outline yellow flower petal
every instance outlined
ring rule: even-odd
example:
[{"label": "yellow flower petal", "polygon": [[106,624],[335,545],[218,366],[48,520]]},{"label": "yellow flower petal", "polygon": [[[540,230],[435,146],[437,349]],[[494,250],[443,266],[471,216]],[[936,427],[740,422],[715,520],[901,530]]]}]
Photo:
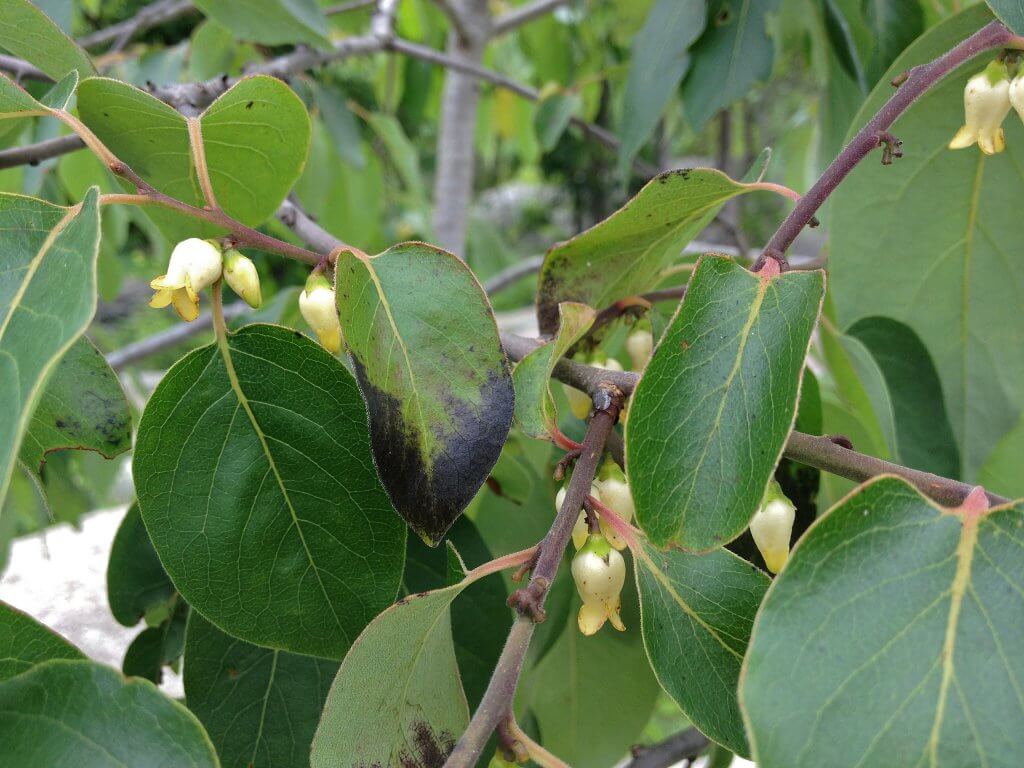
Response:
[{"label": "yellow flower petal", "polygon": [[170,289],[158,289],[150,301],[148,306],[155,308],[162,308],[168,306],[171,302],[174,291]]},{"label": "yellow flower petal", "polygon": [[960,149],[968,147],[974,144],[978,140],[977,132],[972,128],[965,125],[960,128],[948,145],[950,149]]},{"label": "yellow flower petal", "polygon": [[337,354],[341,348],[341,333],[339,328],[332,329],[317,329],[317,335],[322,346],[328,351],[333,354]]},{"label": "yellow flower petal", "polygon": [[191,322],[197,318],[199,314],[199,305],[198,298],[193,299],[184,287],[173,292],[172,302],[175,310],[181,319],[187,322]]}]

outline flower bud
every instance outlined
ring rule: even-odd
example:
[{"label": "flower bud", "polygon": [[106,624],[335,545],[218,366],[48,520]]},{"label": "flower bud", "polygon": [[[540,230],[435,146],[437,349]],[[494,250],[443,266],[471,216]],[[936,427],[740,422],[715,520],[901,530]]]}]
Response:
[{"label": "flower bud", "polygon": [[322,346],[333,354],[338,354],[342,345],[342,333],[338,316],[335,291],[325,276],[313,273],[307,281],[305,289],[299,296],[300,313],[316,334]]},{"label": "flower bud", "polygon": [[750,523],[749,527],[755,543],[765,561],[767,567],[773,574],[779,572],[788,559],[790,541],[795,515],[795,506],[782,492],[777,483],[773,479],[761,507],[755,514]]},{"label": "flower bud", "polygon": [[649,328],[638,326],[628,335],[625,343],[626,349],[630,356],[633,371],[641,371],[645,367],[653,352],[653,334]]},{"label": "flower bud", "polygon": [[235,249],[228,249],[223,256],[223,270],[224,278],[228,285],[252,308],[259,308],[262,303],[261,291],[259,275],[253,262],[248,258]]},{"label": "flower bud", "polygon": [[1009,96],[1011,104],[1023,121],[1024,119],[1024,72],[1022,72],[1010,82],[1009,91]]},{"label": "flower bud", "polygon": [[965,123],[950,142],[949,148],[954,149],[964,148],[977,143],[982,152],[989,154],[1001,152],[1005,147],[1005,137],[1001,126],[1011,107],[1010,86],[1006,66],[1003,62],[994,61],[982,72],[969,79],[964,91]]},{"label": "flower bud", "polygon": [[[619,477],[610,477],[599,482],[601,494],[600,500],[625,522],[629,522],[634,518],[635,508],[629,485],[619,469],[618,473]],[[610,526],[603,520],[601,520],[601,531],[616,550],[624,550],[627,546],[627,542]]]},{"label": "flower bud", "polygon": [[625,582],[626,566],[622,555],[610,545],[601,534],[591,534],[572,562],[572,573],[583,604],[578,616],[578,622],[581,632],[586,635],[594,634],[608,619],[619,632],[625,629],[620,617],[621,603],[620,593]]},{"label": "flower bud", "polygon": [[220,246],[215,241],[190,238],[178,243],[173,250],[168,265],[167,273],[154,279],[150,284],[155,292],[149,306],[160,308],[171,304],[184,321],[194,320],[199,314],[199,292],[212,284],[222,276],[223,261]]}]

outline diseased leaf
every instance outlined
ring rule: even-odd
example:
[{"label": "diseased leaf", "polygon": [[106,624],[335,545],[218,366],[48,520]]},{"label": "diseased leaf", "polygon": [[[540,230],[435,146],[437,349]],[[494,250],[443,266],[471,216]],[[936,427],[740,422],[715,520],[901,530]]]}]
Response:
[{"label": "diseased leaf", "polygon": [[225,768],[308,768],[310,746],[331,682],[339,666],[338,662],[263,648],[228,636],[194,612],[188,623],[184,679],[187,704],[205,727]]},{"label": "diseased leaf", "polygon": [[68,209],[32,198],[12,195],[0,195],[0,241],[3,245],[4,265],[0,273],[0,392],[4,393],[0,414],[0,501],[4,497],[25,429],[49,371],[82,333],[92,318],[96,305],[96,263],[100,230],[98,191],[94,186],[88,191],[79,208]]},{"label": "diseased leaf", "polygon": [[[207,165],[217,203],[231,216],[248,225],[257,226],[271,216],[302,172],[308,152],[311,128],[305,107],[291,89],[279,80],[264,75],[242,79],[199,116]],[[122,82],[104,78],[88,78],[79,86],[78,107],[82,121],[105,143],[154,188],[192,206],[202,206],[206,203],[194,167],[186,117],[146,92]],[[221,236],[225,231],[213,225],[160,207],[149,206],[144,210],[168,238]]]},{"label": "diseased leaf", "polygon": [[868,317],[857,321],[847,330],[847,334],[862,343],[870,353],[884,378],[893,413],[897,456],[900,462],[915,468],[948,477],[957,477],[960,467],[959,452],[946,413],[941,384],[929,353],[915,333],[907,325],[887,317]]},{"label": "diseased leaf", "polygon": [[[903,159],[888,169],[873,161],[859,165],[838,189],[831,202],[829,266],[839,327],[845,329],[864,317],[888,316],[909,326],[924,343],[938,371],[950,421],[959,445],[961,478],[971,482],[994,445],[1018,419],[1024,407],[1024,346],[1021,342],[1019,319],[1024,308],[1024,261],[1007,257],[1020,246],[1015,201],[1024,194],[1024,131],[1019,120],[1005,120],[1007,151],[989,159],[975,149],[951,151],[946,146],[963,121],[963,83],[993,57],[986,53],[966,64],[926,93],[892,126],[893,135],[914,138],[905,145]],[[942,54],[992,19],[984,5],[976,5],[931,29],[896,60],[853,120],[859,126],[891,95],[890,79],[910,67]],[[884,272],[885,280],[869,279]]]},{"label": "diseased leaf", "polygon": [[744,97],[755,83],[766,79],[770,75],[774,57],[774,44],[767,31],[768,18],[778,10],[781,0],[709,0],[707,15],[707,25],[703,34],[691,48],[692,64],[682,86],[682,96],[686,118],[698,132],[710,118],[721,109]]},{"label": "diseased leaf", "polygon": [[864,485],[832,509],[805,534],[769,590],[757,618],[742,677],[740,697],[757,764],[766,768],[837,765],[892,766],[1015,766],[1024,747],[1024,709],[1021,705],[1024,664],[1020,642],[1024,587],[1020,576],[1022,509],[1019,503],[984,511],[940,509],[899,478],[881,476]]},{"label": "diseased leaf", "polygon": [[87,53],[44,13],[28,0],[0,0],[0,45],[12,54],[26,60],[55,80],[59,80],[72,70],[84,78],[95,73],[95,69]]},{"label": "diseased leaf", "polygon": [[157,556],[142,520],[137,502],[129,507],[115,535],[111,549],[106,575],[108,600],[112,614],[117,621],[127,627],[134,627],[146,613],[159,606],[166,605],[177,592]]},{"label": "diseased leaf", "polygon": [[[312,748],[311,768],[359,765],[399,768],[408,765],[441,766],[470,719],[460,680],[451,633],[450,604],[474,579],[464,579],[452,586],[404,598],[375,618],[354,643],[332,684]],[[450,567],[461,571],[458,556],[449,544]]]},{"label": "diseased leaf", "polygon": [[824,295],[824,272],[751,273],[725,256],[704,255],[691,277],[686,297],[658,345],[632,397],[626,431],[626,463],[639,525],[657,547],[675,543],[689,550],[706,551],[725,544],[741,533],[758,507],[793,426],[806,353]]},{"label": "diseased leaf", "polygon": [[423,539],[434,546],[478,491],[499,456],[509,430],[515,403],[510,373],[487,297],[469,269],[451,253],[420,243],[404,243],[371,258],[348,251],[339,254],[336,271],[339,313],[359,383],[368,407],[373,451],[380,476],[396,509]]},{"label": "diseased leaf", "polygon": [[98,349],[87,338],[80,338],[73,344],[56,365],[27,426],[19,457],[32,471],[39,472],[49,452],[65,449],[93,450],[109,460],[131,448],[131,412],[120,382]]},{"label": "diseased leaf", "polygon": [[641,31],[634,37],[628,75],[623,95],[622,119],[619,132],[621,142],[619,152],[620,171],[628,170],[629,161],[647,141],[661,117],[665,107],[674,93],[690,65],[689,48],[704,30],[707,12],[705,0],[658,0],[651,8]]},{"label": "diseased leaf", "polygon": [[693,555],[676,549],[660,552],[640,537],[634,560],[637,585],[641,605],[643,638],[651,665],[662,686],[691,722],[709,737],[741,755],[750,755],[736,695],[741,666],[756,612],[770,581],[766,575],[741,558],[721,548],[704,555]]},{"label": "diseased leaf", "polygon": [[63,638],[28,615],[0,600],[0,682],[20,674],[40,663],[53,659],[84,659],[83,654]]},{"label": "diseased leaf", "polygon": [[518,363],[512,373],[516,396],[515,414],[518,427],[529,437],[552,440],[559,433],[556,408],[549,387],[552,370],[560,358],[589,330],[597,314],[592,308],[574,302],[566,302],[559,305],[560,319],[557,336],[551,341],[531,352]]},{"label": "diseased leaf", "polygon": [[600,310],[621,298],[647,291],[660,283],[662,270],[675,261],[686,244],[704,229],[725,202],[758,187],[734,181],[719,171],[710,168],[664,172],[648,183],[624,206],[600,223],[569,240],[555,245],[548,251],[540,274],[537,302],[539,324],[542,333],[553,335],[558,327],[558,304],[566,301],[579,302]]},{"label": "diseased leaf", "polygon": [[195,610],[230,634],[267,647],[340,659],[369,620],[394,599],[402,571],[405,532],[378,482],[369,449],[365,410],[353,378],[339,362],[305,336],[276,326],[250,325],[227,338],[228,357],[215,345],[194,351],[174,365],[152,395],[139,427],[133,471],[141,513],[158,555],[179,592]]},{"label": "diseased leaf", "polygon": [[187,709],[161,694],[152,683],[138,678],[127,680],[114,670],[88,661],[50,660],[0,684],[0,741],[4,746],[3,759],[9,766],[86,766],[98,768],[117,768],[121,766],[172,766],[186,768],[217,768],[218,761],[208,738],[195,718]]},{"label": "diseased leaf", "polygon": [[199,0],[195,3],[206,15],[232,31],[240,39],[270,45],[306,43],[322,47],[328,46],[330,42],[326,34],[329,29],[329,23],[315,0]]}]

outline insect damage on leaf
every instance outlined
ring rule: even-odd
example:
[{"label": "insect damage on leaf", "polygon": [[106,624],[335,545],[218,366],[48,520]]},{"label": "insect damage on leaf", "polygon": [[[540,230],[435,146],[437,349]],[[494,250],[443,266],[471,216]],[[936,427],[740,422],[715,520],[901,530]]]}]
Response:
[{"label": "insect damage on leaf", "polygon": [[[413,724],[412,742],[414,746],[412,752],[408,749],[401,749],[397,755],[399,768],[442,768],[445,762],[455,747],[455,741],[452,734],[446,730],[437,735],[429,724],[423,721],[419,721]],[[352,768],[386,768],[378,761],[368,765],[361,761]]]}]

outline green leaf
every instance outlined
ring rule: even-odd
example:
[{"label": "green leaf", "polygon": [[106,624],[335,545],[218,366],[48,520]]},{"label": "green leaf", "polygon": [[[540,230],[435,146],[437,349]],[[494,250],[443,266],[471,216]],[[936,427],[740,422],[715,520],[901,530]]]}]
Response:
[{"label": "green leaf", "polygon": [[174,365],[153,393],[139,426],[133,471],[141,513],[158,555],[179,592],[196,611],[230,634],[267,647],[340,659],[367,622],[394,599],[401,576],[405,534],[377,479],[369,449],[365,410],[353,378],[339,362],[302,334],[275,326],[251,325],[228,337],[224,353],[215,345],[196,350]]},{"label": "green leaf", "polygon": [[1016,498],[1024,496],[1024,419],[1022,419],[1004,436],[979,470],[978,482],[998,493]]},{"label": "green leaf", "polygon": [[[312,748],[311,768],[334,768],[341,765],[378,765],[382,768],[399,768],[404,765],[441,765],[468,723],[469,713],[459,674],[452,638],[450,618],[450,604],[474,579],[465,579],[451,586],[402,599],[375,618],[354,643],[332,684]],[[450,546],[449,556],[458,571],[458,556]]]},{"label": "green leaf", "polygon": [[321,47],[328,47],[330,42],[326,35],[330,26],[316,0],[199,0],[195,3],[205,15],[232,31],[238,38],[268,45],[306,43]]},{"label": "green leaf", "polygon": [[855,81],[862,92],[867,92],[869,86],[861,53],[858,49],[858,38],[863,35],[856,35],[854,27],[862,33],[867,32],[862,14],[862,10],[858,3],[848,1],[843,8],[836,0],[824,0],[823,7],[825,27],[838,61],[849,76]]},{"label": "green leaf", "polygon": [[409,197],[411,206],[426,210],[428,198],[427,189],[421,172],[418,150],[409,139],[399,121],[392,115],[374,113],[367,116],[367,122],[383,143]]},{"label": "green leaf", "polygon": [[552,88],[546,88],[535,106],[533,124],[540,147],[547,152],[553,150],[568,127],[572,118],[582,109],[582,98],[577,92],[560,89],[557,85]]},{"label": "green leaf", "polygon": [[372,445],[378,471],[396,510],[423,539],[434,546],[479,490],[502,450],[512,419],[514,404],[512,381],[487,297],[470,270],[451,253],[420,243],[404,243],[371,258],[348,251],[338,255],[336,278],[340,317],[369,414]]},{"label": "green leaf", "polygon": [[869,81],[875,83],[889,66],[925,29],[924,12],[920,0],[867,0],[864,4],[866,21],[874,41],[874,47],[868,68]]},{"label": "green leaf", "polygon": [[16,676],[38,664],[53,659],[84,659],[83,654],[63,638],[27,614],[5,603],[0,600],[0,681]]},{"label": "green leaf", "polygon": [[704,30],[706,19],[706,0],[657,0],[649,12],[642,29],[633,40],[628,76],[623,95],[622,117],[619,132],[621,141],[619,155],[620,171],[628,170],[630,160],[647,141],[661,117],[665,107],[674,93],[690,65],[689,48]]},{"label": "green leaf", "polygon": [[0,240],[3,244],[4,270],[0,272],[0,391],[4,391],[4,407],[0,412],[0,501],[4,497],[23,434],[49,371],[82,333],[92,319],[96,305],[96,265],[100,228],[98,190],[94,187],[88,191],[79,208],[68,209],[32,198],[10,195],[0,195]]},{"label": "green leaf", "polygon": [[934,766],[1015,765],[1024,747],[1024,711],[1021,692],[1024,668],[1020,642],[1024,587],[1020,577],[1022,508],[1015,504],[986,511],[940,509],[902,480],[884,476],[865,484],[826,514],[805,535],[768,592],[757,619],[742,678],[740,696],[757,763],[764,768],[839,765],[929,765]]},{"label": "green leaf", "polygon": [[1017,34],[1024,34],[1024,4],[1019,0],[986,0],[987,4],[999,19]]},{"label": "green leaf", "polygon": [[131,448],[131,414],[127,400],[118,379],[98,349],[87,338],[80,338],[68,350],[57,365],[27,426],[18,458],[36,473],[41,469],[48,453],[63,449],[93,450],[109,460]]},{"label": "green leaf", "polygon": [[123,766],[172,766],[186,768],[218,768],[218,761],[208,738],[195,718],[187,709],[161,694],[152,683],[138,678],[127,680],[113,669],[86,661],[50,660],[0,684],[0,743],[4,743],[4,759],[10,766],[86,766],[90,768],[119,768]]},{"label": "green leaf", "polygon": [[331,682],[340,665],[336,662],[259,647],[226,635],[194,612],[189,621],[186,645],[188,650],[184,668],[184,684],[188,705],[205,727],[225,768],[308,768],[310,747]]},{"label": "green leaf", "polygon": [[885,380],[892,409],[896,436],[896,452],[900,462],[915,468],[948,477],[957,477],[960,466],[959,453],[945,409],[941,384],[929,353],[915,333],[906,325],[887,317],[871,317],[858,320],[846,333],[860,342],[867,348]]},{"label": "green leaf", "polygon": [[820,271],[753,274],[726,257],[704,255],[694,271],[685,298],[656,349],[632,397],[626,431],[627,466],[639,524],[657,547],[677,543],[687,549],[705,551],[727,543],[743,531],[760,503],[793,426],[804,360],[824,295],[824,274]]},{"label": "green leaf", "polygon": [[182,600],[178,600],[172,609],[173,613],[167,616],[158,625],[148,627],[137,635],[126,651],[122,666],[122,672],[127,676],[141,677],[159,685],[163,679],[163,666],[176,667],[181,658],[184,649],[186,625],[189,619],[190,607]]},{"label": "green leaf", "polygon": [[309,153],[311,126],[305,106],[293,90],[279,79],[267,76],[255,76],[241,80],[215,101],[200,117],[206,159],[215,196],[226,212],[241,222],[253,226],[262,223],[272,216],[300,176]]},{"label": "green leaf", "polygon": [[[270,218],[301,173],[309,150],[310,124],[304,105],[287,85],[266,75],[242,79],[212,104],[200,118],[207,165],[217,203],[231,216],[252,227]],[[205,202],[193,163],[187,120],[180,113],[146,92],[122,82],[104,78],[88,78],[79,86],[78,107],[82,121],[108,146],[154,188],[189,205],[201,207]],[[151,205],[145,211],[171,240],[187,236],[208,237],[224,234],[222,229],[198,219]]]},{"label": "green leaf", "polygon": [[112,614],[117,621],[127,627],[134,627],[144,615],[155,607],[167,604],[176,592],[153,547],[136,503],[129,507],[115,535],[111,549],[106,575],[108,600]]},{"label": "green leaf", "polygon": [[[7,119],[19,119],[23,117],[41,116],[48,113],[47,109],[7,76],[0,72],[0,118]],[[17,114],[17,118],[11,117]]]},{"label": "green leaf", "polygon": [[[503,648],[513,616],[506,604],[507,594],[504,582],[498,573],[469,584],[451,610],[452,637],[461,680],[470,709],[474,711],[481,699]],[[450,586],[450,557],[445,548],[431,548],[415,537],[409,537],[407,544],[406,570],[403,579],[405,592],[414,593]],[[461,516],[445,537],[468,562],[481,565],[491,560],[492,556],[476,527],[466,516]]]},{"label": "green leaf", "polygon": [[[659,687],[642,647],[637,599],[631,580],[627,580],[622,595],[622,618],[627,630],[622,634],[607,625],[593,636],[583,637],[576,623],[581,600],[570,585],[571,601],[565,623],[550,649],[525,677],[519,703],[535,716],[542,745],[570,765],[591,768],[609,768],[621,762],[650,719],[660,694]],[[561,578],[571,583],[571,576],[565,571]]]},{"label": "green leaf", "polygon": [[597,314],[592,308],[578,303],[566,302],[559,305],[560,320],[557,337],[531,352],[516,365],[513,375],[516,396],[515,415],[518,426],[529,437],[552,440],[559,433],[556,408],[549,387],[552,370],[561,357],[589,330]]},{"label": "green leaf", "polygon": [[715,169],[693,169],[665,172],[646,184],[629,202],[602,222],[565,242],[557,244],[548,251],[540,274],[537,303],[541,333],[554,335],[558,324],[558,303],[573,301],[601,309],[622,298],[649,290],[661,281],[660,271],[676,261],[685,245],[704,229],[726,201],[759,187],[737,182]]},{"label": "green leaf", "polygon": [[736,695],[741,666],[756,612],[770,582],[768,577],[746,561],[721,548],[705,555],[693,555],[676,549],[660,552],[641,538],[635,552],[635,572],[641,604],[643,637],[651,665],[662,686],[692,723],[709,737],[741,755],[748,755],[749,751]]},{"label": "green leaf", "polygon": [[87,53],[45,14],[27,0],[0,0],[0,45],[12,54],[26,60],[55,80],[59,80],[74,69],[82,78],[96,73],[95,69]]},{"label": "green leaf", "polygon": [[80,80],[80,77],[77,71],[71,71],[58,82],[40,99],[40,103],[47,107],[56,110],[66,110],[74,96]]},{"label": "green leaf", "polygon": [[[832,196],[830,269],[839,327],[846,328],[864,317],[889,316],[909,326],[925,345],[939,373],[948,414],[959,445],[962,467],[957,474],[971,482],[994,445],[1018,418],[1024,406],[1024,352],[1018,321],[1024,308],[1024,263],[1008,256],[1020,246],[1014,201],[1024,195],[1024,133],[1019,120],[1006,120],[1007,152],[988,159],[975,148],[953,152],[945,147],[963,121],[963,91],[965,80],[992,58],[985,53],[946,78],[917,101],[891,129],[896,136],[909,137],[902,160],[889,169],[870,161],[857,167]],[[890,78],[906,69],[943,53],[991,19],[987,9],[979,4],[928,31],[895,62],[853,121],[861,126],[891,93]],[[886,280],[865,279],[883,273]]]},{"label": "green leaf", "polygon": [[711,0],[708,5],[706,30],[691,49],[692,64],[681,89],[686,117],[695,130],[699,130],[719,110],[744,97],[756,82],[765,80],[770,75],[774,59],[774,45],[767,32],[768,18],[778,10],[781,0]]},{"label": "green leaf", "polygon": [[339,88],[317,83],[313,87],[316,100],[323,122],[330,134],[334,148],[345,162],[356,168],[364,168],[366,164],[360,129],[355,117],[348,106],[346,93]]}]

